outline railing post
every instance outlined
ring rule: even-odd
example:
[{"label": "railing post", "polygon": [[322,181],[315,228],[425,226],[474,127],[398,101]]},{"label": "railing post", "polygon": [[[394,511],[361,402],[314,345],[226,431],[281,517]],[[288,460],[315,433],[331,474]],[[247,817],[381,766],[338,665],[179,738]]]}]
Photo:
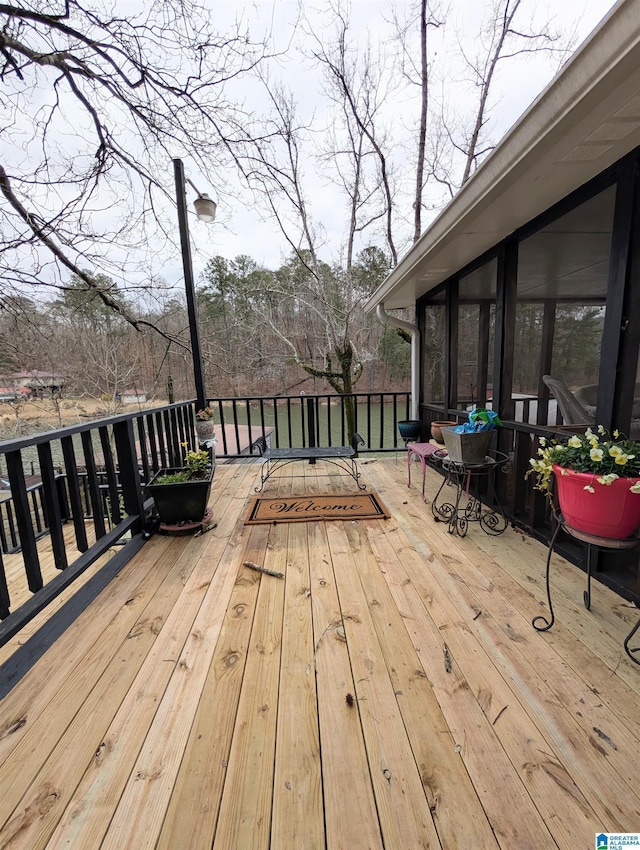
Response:
[{"label": "railing post", "polygon": [[[314,399],[311,397],[307,397],[306,401],[307,409],[307,414],[308,444],[310,448],[316,447],[316,435],[314,403]],[[310,464],[315,464],[316,460],[314,457],[309,460]]]},{"label": "railing post", "polygon": [[142,492],[142,486],[138,464],[132,419],[114,425],[114,434],[120,477],[120,482],[125,512],[130,516],[138,516],[139,520],[134,531],[139,531],[142,526],[144,510]]}]

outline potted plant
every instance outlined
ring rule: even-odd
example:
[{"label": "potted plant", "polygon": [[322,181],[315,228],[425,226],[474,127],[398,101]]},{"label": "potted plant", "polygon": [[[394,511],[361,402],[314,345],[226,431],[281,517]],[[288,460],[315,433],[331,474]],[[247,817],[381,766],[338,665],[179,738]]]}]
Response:
[{"label": "potted plant", "polygon": [[416,442],[419,441],[422,429],[422,420],[402,420],[397,423],[398,430],[402,439],[404,440],[405,444],[410,441]]},{"label": "potted plant", "polygon": [[537,489],[549,493],[554,475],[559,507],[566,523],[571,527],[596,536],[612,539],[624,539],[630,537],[640,526],[640,445],[614,430],[612,437],[600,424],[595,431],[588,427],[583,435],[573,435],[565,442],[541,439],[537,458],[530,459],[531,469],[526,475],[535,475]]},{"label": "potted plant", "polygon": [[211,407],[207,406],[195,413],[195,428],[199,443],[203,444],[215,439],[215,425],[213,420],[214,412]]},{"label": "potted plant", "polygon": [[440,444],[444,444],[444,439],[442,435],[442,427],[454,427],[458,424],[456,420],[441,420],[439,421],[432,421],[430,427],[432,438]]},{"label": "potted plant", "polygon": [[161,523],[168,525],[190,522],[201,522],[205,514],[215,468],[211,461],[211,453],[207,450],[187,450],[187,444],[183,443],[185,450],[183,467],[160,469],[148,483],[147,488],[154,501]]},{"label": "potted plant", "polygon": [[503,425],[500,419],[494,411],[483,408],[475,408],[469,412],[468,417],[469,421],[452,427],[441,427],[441,433],[451,461],[468,464],[483,464],[491,446],[494,430]]}]

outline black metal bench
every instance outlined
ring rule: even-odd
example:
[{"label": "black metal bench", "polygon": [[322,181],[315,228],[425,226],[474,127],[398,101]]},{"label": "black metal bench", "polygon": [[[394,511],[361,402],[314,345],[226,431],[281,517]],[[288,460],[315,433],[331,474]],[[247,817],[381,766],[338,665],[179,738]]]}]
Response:
[{"label": "black metal bench", "polygon": [[260,493],[268,479],[275,471],[283,466],[293,462],[307,460],[312,464],[319,459],[329,461],[345,471],[350,475],[362,490],[366,489],[366,485],[359,482],[360,474],[356,462],[358,446],[365,443],[360,435],[355,433],[351,441],[351,445],[327,447],[314,446],[295,448],[271,448],[263,437],[255,443],[263,459],[260,485],[254,489]]}]

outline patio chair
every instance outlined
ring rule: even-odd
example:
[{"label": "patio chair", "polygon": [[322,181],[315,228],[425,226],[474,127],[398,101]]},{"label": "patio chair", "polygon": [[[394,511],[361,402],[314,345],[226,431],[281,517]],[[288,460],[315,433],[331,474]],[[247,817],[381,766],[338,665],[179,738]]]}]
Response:
[{"label": "patio chair", "polygon": [[[597,384],[591,384],[579,387],[575,391],[575,397],[588,412],[595,416],[596,412],[597,398],[599,389]],[[632,411],[632,425],[640,420],[640,383],[636,383],[634,389],[634,395]]]},{"label": "patio chair", "polygon": [[592,417],[596,417],[598,390],[599,388],[597,384],[592,384],[579,387],[573,392],[576,399]]},{"label": "patio chair", "polygon": [[565,425],[588,425],[595,424],[595,417],[588,412],[576,398],[565,382],[560,379],[553,378],[549,375],[544,375],[543,380],[549,389],[551,393],[557,401]]},{"label": "patio chair", "polygon": [[[593,384],[580,387],[575,390],[574,397],[590,416],[595,418],[598,392],[598,384]],[[632,417],[629,432],[629,437],[636,441],[640,440],[640,383],[635,383],[634,400],[632,410]]]}]

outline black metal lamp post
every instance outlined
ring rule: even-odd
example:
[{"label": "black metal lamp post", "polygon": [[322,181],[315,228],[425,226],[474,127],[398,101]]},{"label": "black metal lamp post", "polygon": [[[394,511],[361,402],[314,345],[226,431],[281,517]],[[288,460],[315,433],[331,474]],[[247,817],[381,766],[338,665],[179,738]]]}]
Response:
[{"label": "black metal lamp post", "polygon": [[205,194],[199,192],[192,182],[185,177],[183,162],[179,159],[174,159],[174,168],[180,237],[188,315],[196,395],[197,409],[203,409],[206,404],[206,395],[197,316],[195,289],[188,226],[186,196],[186,181],[194,189],[197,195],[194,205],[198,219],[207,222],[214,222],[216,210],[216,203]]}]

